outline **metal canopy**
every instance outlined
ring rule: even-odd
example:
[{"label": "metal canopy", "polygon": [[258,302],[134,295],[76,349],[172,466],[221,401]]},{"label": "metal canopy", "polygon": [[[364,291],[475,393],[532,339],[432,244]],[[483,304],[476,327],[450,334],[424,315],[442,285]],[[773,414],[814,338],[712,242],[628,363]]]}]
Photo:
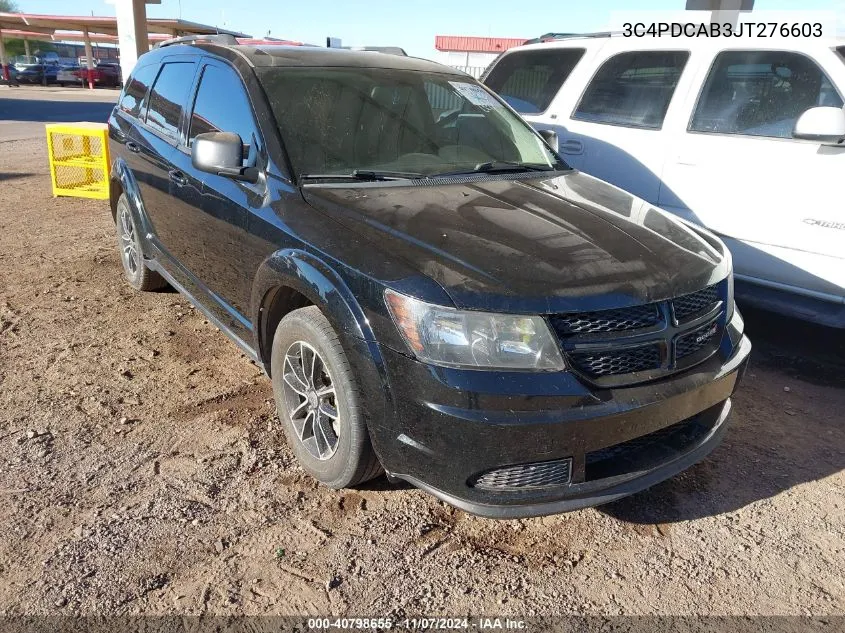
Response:
[{"label": "metal canopy", "polygon": [[[122,53],[120,63],[126,77],[138,58],[155,41],[186,35],[203,35],[224,34],[246,38],[250,36],[238,32],[180,19],[146,18],[144,5],[158,0],[115,0],[117,17],[101,16],[78,16],[0,12],[0,62],[4,80],[9,81],[10,77],[3,38],[16,37],[23,33],[25,44],[30,39],[53,40],[80,40],[84,42],[88,69],[88,85],[92,88],[93,55],[91,47],[92,42],[110,41],[104,38],[111,38],[119,43]],[[118,24],[123,32],[119,33]]]},{"label": "metal canopy", "polygon": [[[81,42],[85,40],[85,36],[82,32],[57,30],[51,35],[45,33],[12,29],[0,29],[0,35],[9,39],[26,39],[34,41],[57,42]],[[236,37],[238,45],[261,46],[279,45],[292,46],[303,46],[302,42],[272,38],[260,38]],[[118,45],[118,36],[99,33],[90,33],[88,37],[91,43]],[[151,45],[172,39],[172,35],[161,33],[153,33],[148,36]]]},{"label": "metal canopy", "polygon": [[[52,34],[27,30],[7,29],[0,29],[0,35],[5,38],[10,39],[25,39],[34,41],[57,42],[82,42],[86,39],[84,33],[77,31],[72,31],[56,30]],[[118,45],[118,36],[101,33],[89,33],[89,40],[93,43]],[[149,35],[150,44],[161,42],[171,38],[171,35],[162,33],[154,33]]]},{"label": "metal canopy", "polygon": [[[106,16],[71,16],[15,13],[0,13],[0,30],[18,30],[48,34],[52,35],[57,30],[89,32],[117,36],[117,18]],[[151,33],[160,33],[169,35],[196,34],[200,35],[211,34],[230,34],[236,37],[250,37],[246,34],[185,20],[150,18],[147,22],[147,30]]]}]

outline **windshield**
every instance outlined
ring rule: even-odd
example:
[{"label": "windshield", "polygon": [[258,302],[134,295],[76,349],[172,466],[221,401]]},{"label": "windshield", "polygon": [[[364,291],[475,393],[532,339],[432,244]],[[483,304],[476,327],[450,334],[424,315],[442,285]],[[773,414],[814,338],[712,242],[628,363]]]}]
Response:
[{"label": "windshield", "polygon": [[526,123],[474,80],[456,75],[380,68],[270,68],[258,69],[258,74],[266,92],[297,176],[383,174],[401,178],[480,172],[546,170],[566,168]]}]

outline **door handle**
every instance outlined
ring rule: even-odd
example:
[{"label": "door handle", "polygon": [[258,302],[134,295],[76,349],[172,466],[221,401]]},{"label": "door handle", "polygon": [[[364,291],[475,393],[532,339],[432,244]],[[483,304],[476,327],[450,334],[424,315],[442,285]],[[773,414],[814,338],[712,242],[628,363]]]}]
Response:
[{"label": "door handle", "polygon": [[134,153],[139,153],[141,148],[138,144],[132,141],[128,141],[125,146],[126,146],[127,150],[128,150]]},{"label": "door handle", "polygon": [[168,172],[171,181],[179,186],[183,186],[188,184],[188,179],[182,171],[178,170],[172,170]]},{"label": "door handle", "polygon": [[583,143],[579,140],[570,139],[563,141],[560,145],[560,149],[561,153],[572,155],[578,155],[583,154],[584,148]]}]

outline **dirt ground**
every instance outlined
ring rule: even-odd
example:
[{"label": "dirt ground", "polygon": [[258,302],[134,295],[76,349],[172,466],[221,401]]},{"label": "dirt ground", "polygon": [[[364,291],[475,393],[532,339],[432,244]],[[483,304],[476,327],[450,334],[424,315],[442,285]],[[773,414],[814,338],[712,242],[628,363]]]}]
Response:
[{"label": "dirt ground", "polygon": [[356,614],[360,615],[465,614],[844,614],[845,598],[845,336],[748,311],[748,330],[756,347],[750,372],[735,399],[732,427],[723,445],[701,464],[647,492],[604,507],[541,519],[499,522],[471,517],[409,487],[392,487],[382,478],[359,490],[338,492],[318,487],[294,462],[272,408],[270,384],[264,375],[177,293],[136,293],[122,282],[112,223],[105,202],[51,198],[44,141],[40,139],[0,142],[0,600],[0,614]]}]

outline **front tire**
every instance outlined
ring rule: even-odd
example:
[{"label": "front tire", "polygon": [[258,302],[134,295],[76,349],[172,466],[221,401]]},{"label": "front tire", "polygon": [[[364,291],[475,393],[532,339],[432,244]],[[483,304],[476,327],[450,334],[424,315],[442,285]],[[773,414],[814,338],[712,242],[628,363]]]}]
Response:
[{"label": "front tire", "polygon": [[151,291],[159,289],[166,285],[166,281],[156,272],[148,268],[145,262],[139,232],[128,200],[125,193],[119,197],[116,207],[115,219],[118,248],[124,272],[124,277],[128,284],[139,291]]},{"label": "front tire", "polygon": [[383,470],[372,448],[360,404],[360,392],[338,336],[327,319],[315,305],[289,312],[279,323],[273,341],[271,360],[271,372],[278,415],[284,426],[288,441],[304,470],[327,486],[338,489],[357,485],[378,476]]}]

